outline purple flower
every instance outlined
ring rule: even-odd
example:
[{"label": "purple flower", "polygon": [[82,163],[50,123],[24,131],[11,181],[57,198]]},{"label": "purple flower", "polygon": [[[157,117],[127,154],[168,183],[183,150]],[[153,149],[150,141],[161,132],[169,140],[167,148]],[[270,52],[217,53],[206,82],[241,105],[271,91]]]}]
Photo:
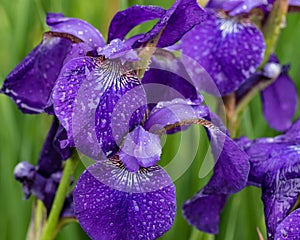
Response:
[{"label": "purple flower", "polygon": [[[247,184],[262,188],[262,198],[264,205],[268,239],[274,239],[274,235],[278,229],[284,228],[287,223],[283,221],[289,214],[297,200],[300,190],[300,186],[299,133],[300,121],[298,120],[285,134],[272,138],[264,138],[253,140],[249,140],[243,137],[235,141],[247,154],[250,158],[250,169]],[[217,179],[214,181],[211,180],[205,187],[190,200],[184,204],[183,211],[187,219],[200,230],[211,233],[217,233],[221,210],[224,206],[229,195],[237,191],[237,187],[233,190],[223,187],[222,174],[220,180],[216,169],[211,179]],[[205,202],[210,202],[212,207],[207,208]],[[237,154],[231,151],[232,156]],[[211,185],[214,185],[212,189],[211,192]]]},{"label": "purple flower", "polygon": [[274,235],[276,231],[277,226],[286,218],[296,202],[300,191],[300,166],[299,155],[300,151],[299,144],[299,130],[300,122],[299,120],[283,135],[281,135],[274,138],[264,138],[251,141],[244,138],[237,141],[250,156],[250,162],[251,168],[248,181],[252,185],[257,186],[262,188],[262,199],[264,204],[266,224],[268,233],[268,239],[274,239]]},{"label": "purple flower", "polygon": [[[49,214],[62,174],[62,165],[63,161],[70,157],[71,153],[70,148],[62,148],[60,140],[65,133],[64,129],[62,128],[57,119],[54,119],[52,126],[49,132],[44,144],[36,167],[27,162],[22,162],[18,164],[15,168],[14,173],[16,179],[22,183],[25,196],[25,199],[29,198],[31,194],[32,194],[43,202]],[[71,198],[71,194],[65,201],[65,206],[62,215],[65,216],[74,216],[71,204],[72,196]]]},{"label": "purple flower", "polygon": [[[207,20],[196,26],[184,36],[181,42],[181,48],[185,58],[190,57],[200,64],[211,76],[221,95],[224,96],[234,91],[254,73],[261,62],[264,54],[265,46],[263,35],[251,21],[240,16],[231,17],[222,12],[215,9],[207,8],[208,16]],[[187,69],[193,72],[198,70],[186,63]],[[209,92],[215,94],[211,89],[204,89]]]},{"label": "purple flower", "polygon": [[[113,18],[109,29],[109,42],[106,46],[102,41],[94,45],[96,51],[93,56],[88,56],[72,59],[63,67],[55,85],[52,96],[55,114],[67,131],[70,146],[75,146],[84,153],[95,159],[102,159],[106,156],[111,157],[119,150],[119,146],[124,135],[131,130],[141,122],[145,113],[146,95],[140,81],[129,63],[138,59],[136,54],[132,50],[133,48],[147,43],[164,29],[159,39],[158,46],[163,47],[176,43],[184,33],[203,20],[203,11],[195,1],[188,0],[176,1],[170,9],[166,10],[157,7],[135,6],[120,12]],[[129,39],[121,40],[136,25],[155,18],[159,18],[158,22],[149,32],[135,36]],[[80,29],[81,20],[72,20],[72,22],[65,20],[60,16],[55,21],[56,16],[52,16],[52,26],[57,25],[56,31],[68,29],[63,23],[67,22],[72,29],[72,24],[76,26],[76,31],[82,33],[86,39],[94,39],[89,37],[90,33],[85,33],[84,28]],[[119,24],[124,18],[128,19],[126,27]],[[134,101],[129,97],[126,103],[126,94],[136,96]],[[123,106],[119,104],[116,112],[116,106],[122,97]],[[185,18],[186,11],[190,12],[190,18]],[[114,124],[113,120],[118,118],[118,122]],[[180,31],[174,30],[175,25]],[[57,20],[60,24],[56,24]]]}]

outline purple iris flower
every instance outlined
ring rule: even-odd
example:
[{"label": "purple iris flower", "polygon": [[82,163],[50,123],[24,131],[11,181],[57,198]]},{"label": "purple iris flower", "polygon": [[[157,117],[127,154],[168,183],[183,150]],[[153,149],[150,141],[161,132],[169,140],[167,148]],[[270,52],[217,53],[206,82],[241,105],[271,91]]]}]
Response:
[{"label": "purple iris flower", "polygon": [[[285,236],[277,239],[294,239],[291,237],[299,234],[299,224],[298,219],[295,223],[293,232],[289,231],[291,226],[287,221],[291,218],[297,220],[297,215],[289,215],[297,200],[300,190],[300,186],[299,133],[300,121],[298,120],[285,134],[272,138],[264,138],[253,140],[249,140],[243,137],[235,141],[250,157],[250,170],[248,178],[248,185],[253,185],[262,189],[262,200],[264,204],[268,239],[274,239],[274,234]],[[189,221],[201,230],[211,233],[217,233],[220,215],[220,212],[225,204],[229,194],[222,192],[222,182],[217,185],[221,188],[219,195],[217,191],[206,193],[206,188],[209,188],[210,183],[190,200],[186,202],[183,209],[186,217]],[[213,203],[209,209],[202,203],[209,202]]]},{"label": "purple iris flower", "polygon": [[[25,196],[25,200],[32,194],[42,201],[43,201],[48,213],[50,212],[51,208],[56,192],[59,183],[62,175],[62,165],[63,161],[69,158],[71,154],[70,148],[66,147],[67,148],[62,147],[60,139],[64,138],[66,133],[59,123],[57,119],[55,118],[52,125],[44,144],[36,167],[27,162],[22,162],[18,164],[15,168],[14,173],[16,179],[22,183]],[[65,216],[70,216],[74,217],[74,214],[71,203],[72,198],[70,194],[66,200],[64,209],[62,215]]]},{"label": "purple iris flower", "polygon": [[[221,4],[210,1],[206,7],[208,13],[208,17],[206,21],[196,26],[184,36],[181,42],[182,53],[198,62],[211,76],[220,92],[222,96],[226,95],[234,91],[254,73],[263,59],[265,47],[264,37],[258,28],[248,19],[241,15],[228,16],[223,10],[228,10],[232,8],[241,1],[220,1]],[[191,71],[197,71],[187,64],[187,68]],[[208,88],[205,90],[212,93]],[[246,5],[250,8],[251,6]]]},{"label": "purple iris flower", "polygon": [[[51,19],[52,30],[75,35],[77,37],[84,36],[83,43],[92,39],[95,46],[91,56],[74,58],[66,63],[61,71],[53,90],[52,98],[55,114],[67,131],[70,146],[76,146],[79,150],[95,159],[101,159],[105,156],[112,157],[119,149],[119,145],[125,133],[141,122],[145,113],[145,106],[135,110],[137,105],[125,103],[120,107],[113,117],[113,110],[118,102],[127,92],[131,92],[136,97],[134,101],[142,106],[146,104],[145,93],[140,81],[130,65],[131,62],[138,60],[137,54],[133,51],[133,47],[139,47],[146,43],[162,32],[157,45],[159,47],[165,47],[176,43],[184,33],[203,20],[204,12],[195,1],[189,0],[175,2],[171,8],[167,10],[151,6],[134,6],[118,13],[114,17],[109,28],[109,42],[106,46],[103,40],[96,42],[84,28],[80,28],[81,20],[70,19],[57,15],[49,15],[47,20]],[[134,36],[129,39],[124,39],[126,35],[132,28],[141,23],[156,18],[160,19],[153,29],[146,33]],[[111,125],[113,118],[119,119],[113,130]],[[127,19],[126,27],[119,22]],[[71,31],[74,24],[76,31]],[[190,17],[185,14],[188,10]]]},{"label": "purple iris flower", "polygon": [[[249,170],[248,156],[222,131],[222,127],[207,121],[216,118],[203,104],[203,100],[190,80],[183,81],[188,75],[185,70],[178,77],[175,73],[185,66],[171,54],[167,62],[160,61],[159,55],[154,56],[150,68],[156,65],[158,69],[146,71],[144,78],[140,80],[133,65],[139,58],[139,51],[135,52],[133,48],[141,49],[159,35],[157,47],[168,47],[179,41],[183,35],[196,25],[203,21],[206,15],[195,0],[178,0],[167,10],[151,6],[134,6],[116,14],[110,25],[107,45],[104,41],[100,33],[90,25],[82,20],[65,17],[61,14],[48,14],[47,23],[52,31],[48,34],[51,40],[66,42],[68,47],[62,52],[57,51],[55,46],[62,46],[43,42],[7,77],[2,91],[12,97],[21,109],[26,112],[36,112],[47,111],[56,115],[67,136],[60,138],[60,148],[76,146],[81,152],[98,161],[83,172],[76,185],[73,193],[75,214],[83,228],[92,239],[154,239],[160,237],[171,228],[175,217],[176,209],[175,187],[169,175],[157,164],[162,151],[159,136],[165,133],[169,134],[182,130],[195,123],[206,127],[216,162],[216,177],[212,178],[205,194],[216,192],[223,194],[232,194],[245,186]],[[26,185],[32,193],[39,192],[43,199],[44,188],[36,182],[42,173],[37,174],[38,169],[25,164],[24,168],[33,176],[25,174]],[[149,32],[126,39],[127,33],[138,24],[153,19],[159,20]],[[148,84],[163,84],[174,89],[177,95],[169,88],[163,89],[158,102],[153,100]],[[53,63],[57,69],[44,76],[45,70],[36,66],[40,63],[47,68]],[[36,83],[48,86],[40,95],[34,95],[37,88]],[[22,179],[22,166],[16,170],[16,177]],[[29,84],[28,88],[24,92],[21,84]],[[166,50],[161,49],[160,55],[168,54]],[[34,102],[30,102],[32,93],[36,98]],[[175,69],[171,74],[166,73],[170,69]],[[50,57],[48,62],[44,59],[46,55]],[[54,55],[60,53],[57,61]],[[36,75],[43,76],[43,82]],[[125,20],[127,25],[120,24]],[[41,179],[47,180],[44,174]],[[22,78],[27,73],[28,77]]]},{"label": "purple iris flower", "polygon": [[273,82],[261,92],[261,97],[263,109],[263,113],[265,118],[270,126],[278,131],[284,131],[290,128],[292,124],[292,119],[296,112],[298,104],[298,97],[296,87],[293,81],[288,75],[289,65],[281,65],[275,55],[271,55],[269,60],[261,71],[258,71],[254,74],[237,90],[236,94],[237,98],[237,103],[249,91],[255,86],[264,82],[269,81],[273,78]]}]

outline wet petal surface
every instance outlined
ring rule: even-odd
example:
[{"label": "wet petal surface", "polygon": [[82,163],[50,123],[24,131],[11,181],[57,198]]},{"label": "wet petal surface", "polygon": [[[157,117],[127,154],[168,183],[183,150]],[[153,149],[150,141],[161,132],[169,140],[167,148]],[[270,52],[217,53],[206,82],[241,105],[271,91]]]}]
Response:
[{"label": "wet petal surface", "polygon": [[97,47],[101,47],[105,45],[105,42],[100,32],[95,28],[91,25],[85,21],[80,19],[72,18],[65,17],[63,14],[57,13],[49,13],[48,12],[46,21],[48,26],[50,26],[51,31],[71,34],[77,37],[85,42],[94,48]]},{"label": "wet petal surface", "polygon": [[[258,29],[252,23],[242,23],[230,18],[225,19],[220,17],[213,12],[210,12],[208,19],[202,24],[193,28],[190,32],[183,37],[181,46],[183,54],[189,56],[200,64],[211,76],[218,88],[222,96],[227,94],[237,89],[250,75],[254,73],[256,69],[262,61],[265,47],[264,38]],[[187,69],[191,71],[195,71],[192,66],[187,65]]]},{"label": "wet petal surface", "polygon": [[190,224],[194,226],[198,229],[212,234],[217,234],[219,230],[220,215],[222,210],[225,205],[227,199],[227,195],[223,194],[215,195],[204,194],[203,192],[199,192],[191,199],[185,202],[182,210],[184,216]]},{"label": "wet petal surface", "polygon": [[161,236],[170,229],[173,223],[176,211],[175,188],[169,176],[159,166],[135,173],[129,172],[112,162],[108,163],[98,163],[91,166],[82,174],[74,190],[74,203],[76,215],[81,225],[91,238],[96,240],[121,239],[155,239]]},{"label": "wet petal surface", "polygon": [[1,91],[12,98],[24,113],[39,113],[43,111],[47,105],[52,90],[60,71],[66,56],[72,45],[71,41],[63,38],[55,37],[44,37],[43,41],[33,50],[27,55],[7,77],[2,87]]},{"label": "wet petal surface", "polygon": [[121,160],[129,171],[138,171],[142,167],[146,168],[152,166],[156,165],[157,161],[159,161],[162,150],[160,143],[160,139],[158,135],[153,134],[147,131],[143,127],[139,126],[127,135],[125,139],[121,150],[120,157]]},{"label": "wet petal surface", "polygon": [[300,209],[296,209],[298,210],[295,210],[291,213],[278,225],[274,239],[277,240],[295,240],[299,239],[300,233]]},{"label": "wet petal surface", "polygon": [[118,60],[104,60],[100,58],[85,57],[72,60],[64,67],[53,92],[54,109],[57,116],[67,130],[70,142],[75,142],[76,147],[85,154],[95,159],[99,159],[104,158],[103,154],[108,156],[119,149],[118,145],[123,137],[125,133],[129,132],[135,126],[140,123],[144,115],[146,99],[144,91],[136,77]]}]

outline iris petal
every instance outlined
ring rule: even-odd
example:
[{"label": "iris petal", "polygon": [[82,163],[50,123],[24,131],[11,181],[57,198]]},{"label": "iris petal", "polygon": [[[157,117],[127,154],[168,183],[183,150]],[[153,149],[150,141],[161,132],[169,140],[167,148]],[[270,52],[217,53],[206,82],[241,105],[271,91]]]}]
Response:
[{"label": "iris petal", "polygon": [[169,176],[158,166],[147,170],[134,173],[129,172],[114,163],[110,162],[104,163],[98,162],[87,169],[80,177],[74,190],[74,203],[76,215],[82,227],[92,239],[98,240],[115,239],[156,239],[170,229],[173,223],[176,211],[176,207],[175,188]]},{"label": "iris petal", "polygon": [[271,127],[279,131],[283,131],[288,129],[292,124],[291,120],[295,114],[297,109],[298,99],[296,88],[293,82],[288,75],[283,73],[274,82],[261,92],[261,94],[263,105],[263,109],[264,115],[268,122]]},{"label": "iris petal", "polygon": [[104,60],[100,58],[85,57],[74,59],[65,65],[59,77],[53,92],[54,111],[68,133],[70,143],[75,145],[83,153],[95,159],[100,159],[104,157],[103,155],[111,155],[119,149],[118,145],[124,135],[140,123],[144,116],[146,103],[144,90],[136,77],[126,66],[121,64],[120,60]]},{"label": "iris petal", "polygon": [[300,221],[300,209],[297,209],[289,214],[278,226],[276,229],[276,233],[274,239],[279,240],[287,240],[285,239],[291,240],[295,240],[299,239],[300,233],[300,227],[299,229]]},{"label": "iris petal", "polygon": [[74,109],[75,99],[82,83],[90,74],[96,66],[96,61],[93,60],[93,58],[85,57],[74,59],[66,64],[63,68],[54,88],[52,96],[55,114],[67,132],[70,144],[74,146],[73,132],[72,128],[72,116]]},{"label": "iris petal", "polygon": [[157,24],[148,32],[145,35],[142,39],[138,40],[134,46],[138,47],[142,44],[152,39],[156,36],[163,30],[159,40],[157,46],[161,48],[172,45],[179,41],[183,35],[191,29],[196,25],[204,21],[206,16],[205,12],[199,5],[196,0],[177,0],[166,12],[161,18]]},{"label": "iris petal", "polygon": [[[300,192],[300,164],[299,160],[300,146],[291,146],[281,150],[281,152],[276,156],[272,158],[272,161],[277,163],[277,165],[267,173],[263,182],[262,187],[263,194],[262,195],[262,199],[264,203],[266,223],[269,236],[271,240],[274,236],[276,229],[278,225],[288,214],[293,207],[297,200]],[[288,159],[288,161],[284,161],[283,159]]]},{"label": "iris petal", "polygon": [[156,53],[152,56],[151,63],[149,67],[150,69],[146,71],[142,81],[143,84],[147,93],[148,103],[156,103],[162,101],[171,101],[172,99],[179,98],[195,100],[199,97],[199,95],[190,78],[184,67],[183,63],[170,52],[161,49],[157,49]]},{"label": "iris petal", "polygon": [[12,98],[24,113],[40,113],[47,107],[49,98],[54,85],[64,61],[65,58],[72,45],[71,41],[63,38],[55,37],[49,37],[45,36],[41,44],[40,44],[26,56],[11,73],[7,77],[2,87],[1,91]]},{"label": "iris petal", "polygon": [[55,118],[52,125],[44,144],[39,158],[37,170],[39,173],[48,178],[51,174],[61,170],[62,166],[62,161],[68,159],[71,155],[71,153],[70,148],[66,147],[67,148],[62,149],[60,145],[60,140],[59,138],[64,136],[65,134],[65,130],[60,126],[59,121]]},{"label": "iris petal", "polygon": [[[151,111],[149,116],[144,125],[145,129],[149,131],[154,132],[158,131],[168,125],[174,124],[185,120],[201,118],[209,118],[209,111],[207,107],[201,104],[202,102],[200,99],[199,103],[195,103],[179,98],[180,99],[175,99],[171,101],[159,102],[153,110]],[[167,131],[167,133],[174,133],[180,130],[186,128],[180,126]]]},{"label": "iris petal", "polygon": [[159,136],[146,131],[143,127],[139,126],[127,135],[124,141],[120,155],[120,159],[121,159],[125,166],[129,171],[138,171],[140,167],[146,168],[155,165],[160,158],[161,153],[161,149],[160,140]]},{"label": "iris petal", "polygon": [[[262,61],[265,47],[264,39],[260,31],[251,23],[241,23],[233,19],[224,19],[217,16],[214,12],[210,12],[208,19],[202,24],[193,28],[190,32],[185,35],[182,40],[181,46],[183,53],[196,61],[210,74],[218,88],[222,96],[227,94],[237,89],[250,75],[254,73],[256,69]],[[192,66],[186,66],[189,71],[194,71]]]},{"label": "iris petal", "polygon": [[[108,38],[108,42],[110,42],[114,39],[118,38],[120,39],[124,39],[127,33],[136,26],[146,21],[152,20],[158,18],[159,18],[164,14],[166,10],[156,6],[133,6],[131,7],[126,9],[122,11],[119,11],[113,18],[110,24]],[[126,22],[126,24],[122,23]]]},{"label": "iris petal", "polygon": [[51,31],[52,31],[71,34],[77,37],[94,48],[97,47],[101,47],[105,45],[105,43],[104,39],[99,31],[91,25],[85,21],[80,19],[64,17],[64,15],[59,13],[49,13],[48,12],[46,21],[48,26],[50,26]]},{"label": "iris petal", "polygon": [[205,194],[201,191],[194,196],[191,200],[186,201],[183,207],[183,214],[189,223],[194,226],[198,229],[212,234],[217,234],[219,229],[220,215],[222,210],[225,205],[227,199],[227,195],[223,194],[217,194],[213,195]]}]

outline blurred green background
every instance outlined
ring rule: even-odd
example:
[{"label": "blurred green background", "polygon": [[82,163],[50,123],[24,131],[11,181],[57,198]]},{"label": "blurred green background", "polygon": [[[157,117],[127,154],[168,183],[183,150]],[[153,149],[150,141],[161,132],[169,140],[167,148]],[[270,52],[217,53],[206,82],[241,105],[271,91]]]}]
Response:
[{"label": "blurred green background", "polygon": [[[63,12],[66,16],[81,18],[89,22],[101,31],[105,38],[110,20],[118,10],[134,4],[155,4],[167,8],[175,1],[165,0],[87,0],[83,1],[79,0],[49,1],[43,0],[0,0],[0,80],[1,86],[6,75],[29,53],[31,49],[41,41],[42,33],[47,30],[44,21],[46,12]],[[0,198],[0,240],[14,240],[25,239],[31,213],[32,197],[26,201],[22,201],[23,193],[20,184],[14,180],[13,169],[18,162],[22,161],[37,162],[39,152],[51,122],[51,117],[44,114],[40,115],[23,115],[8,97],[0,95]],[[195,160],[185,174],[176,181],[177,190],[178,212],[174,226],[162,239],[170,240],[183,239],[209,239],[209,236],[204,236],[199,232],[188,226],[182,217],[180,208],[183,202],[189,198],[202,186],[206,183],[207,178],[199,179],[198,174],[203,157],[207,150],[207,142],[203,137],[203,130],[196,127],[193,127],[181,135],[169,136],[164,147],[162,160],[164,164],[176,153],[183,157],[182,162],[190,159],[189,153],[196,143],[200,133],[200,145]],[[259,189],[248,188],[231,197],[222,215],[220,233],[215,237],[220,240],[245,239],[257,239],[257,226],[265,236],[265,228]],[[290,74],[300,90],[300,49],[299,45],[300,37],[300,14],[289,14],[287,21],[287,26],[282,32],[276,51],[281,62],[291,64]],[[257,96],[246,110],[244,114],[239,135],[245,135],[250,138],[269,136],[274,136],[276,132],[269,129],[262,115],[259,96]],[[56,239],[88,239],[77,223],[72,223],[62,230]],[[84,169],[81,165],[78,170],[77,175]],[[179,149],[175,148],[181,144]],[[296,117],[299,116],[299,109]]]}]

